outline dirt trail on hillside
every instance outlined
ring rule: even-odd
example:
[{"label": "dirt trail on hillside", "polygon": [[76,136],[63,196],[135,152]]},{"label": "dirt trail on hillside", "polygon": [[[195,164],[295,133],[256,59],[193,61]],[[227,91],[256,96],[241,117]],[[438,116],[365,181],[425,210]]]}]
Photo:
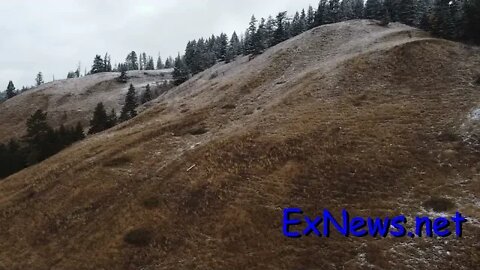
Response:
[{"label": "dirt trail on hillside", "polygon": [[[321,269],[474,269],[480,262],[478,250],[480,207],[477,199],[480,195],[480,159],[477,147],[463,138],[480,133],[471,116],[480,104],[480,86],[473,83],[480,72],[480,49],[429,37],[424,32],[399,24],[381,27],[366,20],[357,20],[319,27],[273,47],[250,61],[246,56],[228,64],[219,64],[159,97],[139,116],[110,130],[80,142],[44,162],[12,176],[0,183],[0,266],[10,269]],[[342,208],[348,209],[352,215],[385,217],[403,214],[410,219],[417,214],[452,215],[457,209],[472,220],[465,225],[463,238],[398,238],[345,238],[335,234],[330,238],[285,239],[281,233],[282,208],[300,206],[308,214],[315,215],[327,207],[338,217]],[[447,210],[430,209],[431,201],[445,202]]]}]

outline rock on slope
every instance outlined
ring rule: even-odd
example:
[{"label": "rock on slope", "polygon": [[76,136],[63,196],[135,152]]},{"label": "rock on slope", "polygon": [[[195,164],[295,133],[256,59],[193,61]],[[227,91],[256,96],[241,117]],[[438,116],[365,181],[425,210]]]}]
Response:
[{"label": "rock on slope", "polygon": [[4,102],[0,104],[0,142],[5,142],[12,138],[16,138],[24,136],[26,119],[34,112],[38,109],[48,112],[48,118],[52,127],[59,127],[61,123],[70,126],[76,125],[79,121],[86,127],[95,107],[98,102],[103,102],[108,109],[114,108],[118,114],[122,104],[130,82],[136,87],[137,92],[142,92],[147,84],[151,84],[152,88],[166,80],[170,79],[170,75],[171,69],[166,70],[146,71],[129,71],[128,75],[130,79],[128,84],[120,83],[115,80],[119,73],[100,73],[91,75],[84,77],[65,80],[60,80],[44,84]]},{"label": "rock on slope", "polygon": [[[373,269],[473,269],[479,265],[480,209],[479,154],[475,147],[463,141],[462,126],[480,101],[480,87],[472,83],[480,70],[479,49],[429,37],[423,32],[398,24],[384,28],[363,20],[322,26],[282,43],[250,61],[246,57],[225,65],[220,64],[200,74],[156,100],[156,104],[136,118],[113,129],[76,144],[48,160],[8,178],[0,184],[0,265],[7,269]],[[416,215],[438,215],[423,205],[432,198],[439,197],[455,205],[444,214],[459,210],[471,220],[464,227],[464,238],[379,239],[371,238],[343,238],[334,233],[331,238],[285,239],[281,232],[282,207],[298,206],[313,216],[327,207],[337,215],[342,208],[348,209],[352,215],[381,216],[404,214],[410,219]]]}]

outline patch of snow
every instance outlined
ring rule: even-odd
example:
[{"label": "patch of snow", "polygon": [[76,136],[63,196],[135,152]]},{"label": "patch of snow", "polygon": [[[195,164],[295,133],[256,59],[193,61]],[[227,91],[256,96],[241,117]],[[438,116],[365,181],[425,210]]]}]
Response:
[{"label": "patch of snow", "polygon": [[470,114],[469,116],[471,120],[476,121],[480,121],[480,108],[476,108],[478,109],[473,110]]},{"label": "patch of snow", "polygon": [[201,144],[199,141],[198,143],[196,143],[190,146],[190,149],[194,149],[195,148]]},{"label": "patch of snow", "polygon": [[367,260],[366,259],[366,254],[364,253],[359,253],[357,256],[358,260],[360,264],[360,265],[364,266],[368,264]]},{"label": "patch of snow", "polygon": [[480,146],[480,107],[477,107],[472,110],[466,117],[466,119],[462,125],[460,126],[460,130],[462,134],[463,141],[469,145],[476,149]]}]

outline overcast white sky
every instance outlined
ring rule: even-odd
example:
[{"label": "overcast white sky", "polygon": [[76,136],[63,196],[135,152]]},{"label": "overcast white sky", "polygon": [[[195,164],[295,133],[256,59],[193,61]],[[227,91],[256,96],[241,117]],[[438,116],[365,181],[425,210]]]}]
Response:
[{"label": "overcast white sky", "polygon": [[164,60],[169,55],[175,56],[179,51],[183,53],[187,40],[224,32],[230,35],[233,31],[244,32],[253,13],[258,18],[276,14],[281,11],[288,11],[290,16],[294,11],[317,5],[317,0],[74,0],[18,0],[12,1],[0,0],[0,71],[0,91],[5,90],[10,79],[17,88],[33,85],[35,76],[39,71],[43,72],[45,81],[51,81],[53,74],[56,79],[64,79],[69,70],[75,70],[79,60],[82,65],[82,74],[85,66],[90,69],[95,54],[104,55],[107,51],[112,57],[112,64],[123,61],[129,51],[145,52],[156,58],[160,52]]}]

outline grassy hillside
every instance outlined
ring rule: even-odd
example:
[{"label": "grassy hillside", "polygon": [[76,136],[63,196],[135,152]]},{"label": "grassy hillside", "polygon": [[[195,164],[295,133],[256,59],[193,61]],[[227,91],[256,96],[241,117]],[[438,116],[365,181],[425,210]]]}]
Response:
[{"label": "grassy hillside", "polygon": [[7,101],[0,104],[0,142],[6,142],[12,138],[18,138],[24,135],[26,119],[34,112],[38,109],[48,112],[50,125],[55,128],[59,127],[62,123],[68,126],[75,126],[79,121],[87,128],[90,119],[91,119],[95,105],[99,102],[103,102],[109,111],[112,107],[119,113],[130,83],[136,87],[137,93],[142,93],[145,89],[145,85],[150,84],[154,90],[157,85],[161,85],[163,81],[171,79],[170,70],[158,70],[154,71],[129,71],[128,75],[130,78],[127,84],[122,83],[115,81],[120,73],[98,73],[84,77],[50,82],[23,93]]},{"label": "grassy hillside", "polygon": [[[218,64],[155,100],[155,104],[137,117],[110,130],[82,141],[48,160],[10,177],[0,183],[0,266],[9,269],[427,269],[473,269],[479,265],[480,213],[479,152],[474,138],[479,134],[478,121],[472,114],[479,106],[480,86],[473,82],[480,71],[480,49],[432,38],[423,32],[400,24],[381,27],[364,20],[321,26],[276,46],[251,61],[246,56],[228,64]],[[281,230],[282,208],[296,206],[315,216],[326,207],[337,214],[344,207],[354,215],[369,216],[406,215],[410,220],[416,215],[440,215],[428,206],[438,198],[450,207],[442,213],[450,215],[457,209],[470,219],[464,227],[464,237],[409,239],[345,238],[335,234],[330,238],[285,239]]]}]

